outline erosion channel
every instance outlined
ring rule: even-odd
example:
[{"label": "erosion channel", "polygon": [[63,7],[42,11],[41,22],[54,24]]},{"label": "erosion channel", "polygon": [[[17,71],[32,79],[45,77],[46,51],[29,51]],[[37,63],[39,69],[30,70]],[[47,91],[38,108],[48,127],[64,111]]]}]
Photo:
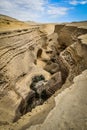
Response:
[{"label": "erosion channel", "polygon": [[[0,120],[1,128],[2,128],[4,124],[4,128],[20,129],[24,129],[28,127],[32,124],[36,124],[44,121],[49,112],[54,108],[55,104],[53,97],[58,94],[62,91],[67,88],[73,83],[73,79],[83,71],[87,68],[87,42],[84,40],[87,35],[87,29],[82,27],[75,26],[72,24],[44,24],[42,25],[36,25],[26,29],[12,30],[14,31],[7,31],[0,33],[0,90],[1,88],[0,95],[0,103],[1,105],[0,110],[1,116]],[[44,112],[44,116],[41,115],[42,112]],[[26,116],[29,115],[29,118]],[[36,119],[39,117],[39,120]],[[16,127],[14,127],[15,125],[16,123]],[[21,121],[26,120],[23,122]]]}]

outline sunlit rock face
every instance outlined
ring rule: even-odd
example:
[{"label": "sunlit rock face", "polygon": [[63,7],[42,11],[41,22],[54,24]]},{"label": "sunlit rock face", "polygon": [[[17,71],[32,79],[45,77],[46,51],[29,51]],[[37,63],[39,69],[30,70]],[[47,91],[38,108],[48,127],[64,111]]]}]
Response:
[{"label": "sunlit rock face", "polygon": [[[73,104],[70,100],[65,101],[70,98],[70,93],[71,95],[72,99],[74,94],[78,93],[81,94],[82,89],[79,89],[79,84],[78,86],[76,79],[78,79],[78,82],[81,82],[80,86],[84,85],[83,90],[84,94],[83,95],[84,97],[78,96],[74,96],[74,98],[76,101],[77,108],[75,112],[78,113],[77,111],[81,107],[77,105],[79,101],[82,105],[83,98],[86,97],[86,80],[87,75],[86,71],[87,67],[87,30],[86,26],[81,27],[81,24],[77,23],[76,24],[70,23],[72,24],[50,24],[36,25],[38,24],[32,25],[25,25],[21,28],[17,28],[6,30],[0,32],[0,111],[1,115],[0,120],[0,129],[11,129],[16,130],[23,129],[36,129],[40,127],[40,129],[50,129],[54,130],[57,126],[56,125],[58,123],[53,120],[60,122],[60,119],[64,124],[65,119],[66,124],[66,128],[63,124],[60,125],[60,129],[65,128],[65,130],[69,129],[72,125],[68,120],[74,120],[74,117],[68,118],[70,113],[67,113],[68,110],[71,109],[72,113],[75,114],[71,108]],[[54,124],[50,121],[50,116],[51,112],[58,114],[61,118],[55,117],[56,119],[52,116],[52,120],[56,123],[54,128]],[[85,126],[82,120],[80,124],[82,129],[87,127]],[[65,108],[66,111],[64,115],[64,119],[62,121],[62,112]],[[32,125],[42,123],[41,128],[39,125],[30,127],[32,123]],[[81,74],[81,81],[79,81],[79,74]],[[78,125],[72,128],[79,128],[79,123]],[[60,102],[59,92],[61,95],[61,100]],[[71,105],[66,106],[67,102]],[[74,82],[76,82],[72,86],[70,85]],[[84,118],[84,113],[82,117],[81,114],[82,119]],[[47,125],[49,121],[51,125]],[[75,120],[76,120],[80,117],[76,117]],[[86,110],[84,107],[84,112],[86,112]],[[46,119],[45,123],[42,122]],[[63,97],[63,91],[65,94]],[[48,118],[46,120],[47,114]],[[77,78],[74,77],[78,76]],[[85,105],[85,99],[84,102]]]}]

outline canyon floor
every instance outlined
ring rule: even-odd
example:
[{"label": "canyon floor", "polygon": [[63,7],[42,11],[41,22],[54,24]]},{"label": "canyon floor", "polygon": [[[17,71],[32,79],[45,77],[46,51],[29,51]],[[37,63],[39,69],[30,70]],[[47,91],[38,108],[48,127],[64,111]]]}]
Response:
[{"label": "canyon floor", "polygon": [[87,130],[87,70],[87,21],[80,22],[64,23],[59,24],[55,23],[43,24],[32,22],[23,22],[7,16],[0,15],[0,130]]}]

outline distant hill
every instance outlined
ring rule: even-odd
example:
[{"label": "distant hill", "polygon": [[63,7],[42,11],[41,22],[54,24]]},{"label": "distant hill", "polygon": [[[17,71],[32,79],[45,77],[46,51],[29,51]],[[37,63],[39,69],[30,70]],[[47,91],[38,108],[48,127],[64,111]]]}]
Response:
[{"label": "distant hill", "polygon": [[83,27],[87,28],[87,21],[79,21],[75,22],[67,23],[66,25],[74,26]]},{"label": "distant hill", "polygon": [[[13,30],[27,28],[34,26],[42,25],[40,24],[42,23],[38,23],[33,21],[25,21],[27,22],[16,20],[18,19],[12,18],[12,17],[1,14],[0,15],[0,32],[3,31],[9,30]],[[81,26],[79,27],[85,27],[86,29],[87,25],[87,21],[78,21],[78,22],[64,23],[52,23],[55,24],[65,24],[71,26],[79,26],[77,27]],[[43,23],[43,25],[45,24],[47,23]]]},{"label": "distant hill", "polygon": [[12,30],[25,28],[29,28],[29,24],[22,21],[20,21],[14,18],[4,15],[0,14],[0,33],[1,31]]},{"label": "distant hill", "polygon": [[39,24],[39,23],[32,21],[27,21],[25,22],[31,25],[35,25]]},{"label": "distant hill", "polygon": [[18,21],[18,20],[9,16],[4,15],[0,14],[0,22],[1,20],[14,21]]}]

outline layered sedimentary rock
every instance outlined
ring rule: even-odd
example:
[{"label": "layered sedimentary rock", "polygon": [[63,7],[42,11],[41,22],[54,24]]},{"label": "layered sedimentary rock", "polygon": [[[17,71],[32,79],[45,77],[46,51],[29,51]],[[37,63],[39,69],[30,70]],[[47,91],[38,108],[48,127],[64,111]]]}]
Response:
[{"label": "layered sedimentary rock", "polygon": [[[1,85],[0,89],[1,95],[1,99],[0,101],[4,103],[1,103],[1,107],[0,108],[2,112],[3,110],[3,115],[8,113],[7,112],[8,109],[10,115],[10,111],[9,109],[11,109],[11,117],[9,120],[8,115],[6,120],[6,116],[1,119],[2,121],[5,120],[10,121],[14,119],[14,117],[17,107],[18,109],[19,104],[22,100],[28,96],[28,93],[30,93],[30,89],[28,84],[29,80],[32,76],[29,76],[29,79],[25,79],[28,81],[25,81],[24,77],[30,73],[30,75],[35,75],[31,72],[33,71],[35,73],[41,73],[41,70],[43,74],[46,73],[45,71],[38,68],[35,68],[34,62],[35,62],[37,56],[36,54],[39,49],[42,45],[43,43],[43,39],[40,37],[44,35],[37,29],[39,28],[31,28],[33,29],[29,29],[26,33],[26,31],[23,33],[15,33],[14,35],[12,34],[7,34],[5,37],[3,36],[0,37],[0,75],[0,85]],[[7,109],[5,110],[4,112],[3,107]],[[8,100],[4,101],[6,97],[6,99]],[[47,75],[49,78],[48,72]],[[23,80],[23,81],[20,80],[24,79]],[[10,102],[8,101],[11,100]],[[13,104],[12,106],[10,105]]]},{"label": "layered sedimentary rock", "polygon": [[[70,77],[68,79],[72,81],[73,77],[77,75],[83,71],[83,70],[87,69],[87,60],[86,56],[87,54],[87,50],[86,52],[87,48],[86,45],[82,42],[84,41],[80,39],[83,38],[81,39],[85,39],[87,38],[86,36],[87,30],[86,28],[76,27],[71,26],[67,25],[69,26],[65,26],[61,28],[58,34],[60,35],[58,35],[59,37],[59,44],[61,47],[58,47],[60,51],[63,48],[61,48],[63,44],[64,47],[65,45],[65,49],[63,49],[63,50],[60,54],[60,56],[64,64],[68,67],[69,71],[70,75],[69,73]],[[80,38],[79,36],[84,34],[85,38],[83,37]]]},{"label": "layered sedimentary rock", "polygon": [[0,122],[1,126],[0,127],[2,129],[11,129],[15,130],[24,129],[28,128],[31,124],[35,124],[43,122],[46,117],[51,109],[55,106],[54,94],[56,95],[72,84],[74,78],[78,75],[83,71],[87,69],[87,30],[86,28],[62,24],[58,25],[52,24],[48,24],[44,25],[36,25],[32,27],[12,31],[8,31],[0,32],[0,111],[1,115]]}]

